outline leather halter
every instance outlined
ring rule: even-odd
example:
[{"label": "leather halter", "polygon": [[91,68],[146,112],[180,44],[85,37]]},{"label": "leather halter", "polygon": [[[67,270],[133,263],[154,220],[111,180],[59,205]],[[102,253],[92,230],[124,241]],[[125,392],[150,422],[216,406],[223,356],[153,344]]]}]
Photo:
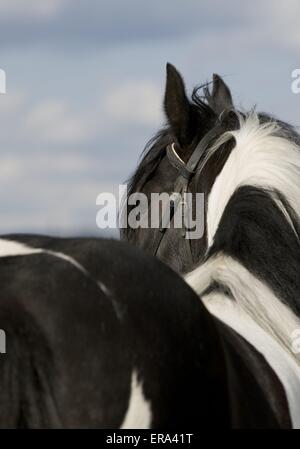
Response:
[{"label": "leather halter", "polygon": [[[174,142],[166,147],[166,153],[171,164],[180,173],[174,184],[174,190],[171,196],[171,207],[164,211],[162,211],[162,218],[161,218],[159,231],[153,245],[153,252],[156,256],[167,228],[166,223],[170,223],[173,218],[177,208],[185,194],[188,192],[188,186],[192,178],[197,171],[199,163],[213,139],[217,137],[222,130],[221,124],[217,124],[214,128],[209,131],[200,141],[193,152],[187,163],[182,160],[176,151]],[[182,231],[181,235],[184,239],[185,244],[183,245],[184,251],[183,257],[189,264],[193,264],[193,260],[190,243],[189,239],[185,238],[186,234],[185,220],[182,220]],[[184,206],[181,211],[184,215]]]}]

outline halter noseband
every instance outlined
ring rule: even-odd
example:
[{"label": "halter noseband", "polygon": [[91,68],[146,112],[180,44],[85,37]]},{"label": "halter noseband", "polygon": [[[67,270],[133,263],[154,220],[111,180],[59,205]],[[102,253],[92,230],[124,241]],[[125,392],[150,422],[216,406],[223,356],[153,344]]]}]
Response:
[{"label": "halter noseband", "polygon": [[[174,142],[166,147],[166,153],[169,161],[172,165],[180,173],[175,182],[173,194],[171,197],[173,201],[171,203],[173,207],[162,212],[162,218],[160,224],[159,232],[153,246],[153,254],[157,254],[161,243],[167,228],[165,224],[170,223],[181,200],[184,195],[188,190],[188,186],[191,179],[197,171],[198,166],[204,154],[211,143],[212,140],[217,137],[222,129],[221,125],[217,124],[214,128],[209,131],[200,141],[193,152],[186,164],[183,160],[182,160],[176,151]],[[193,264],[193,259],[189,239],[185,239],[186,233],[185,220],[182,220],[182,237],[184,237],[185,245],[183,246],[184,250],[183,258],[188,261],[189,264]],[[182,212],[184,215],[184,208],[182,208]]]}]

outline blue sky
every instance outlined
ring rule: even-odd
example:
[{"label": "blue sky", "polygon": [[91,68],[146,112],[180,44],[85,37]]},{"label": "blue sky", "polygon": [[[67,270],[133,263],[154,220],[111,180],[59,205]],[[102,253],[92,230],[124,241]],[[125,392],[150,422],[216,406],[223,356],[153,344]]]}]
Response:
[{"label": "blue sky", "polygon": [[101,231],[96,228],[96,198],[99,192],[115,192],[119,184],[125,181],[134,169],[145,143],[165,121],[162,112],[162,100],[165,78],[165,64],[169,60],[183,73],[189,92],[194,85],[211,79],[212,72],[220,73],[230,86],[237,106],[248,108],[256,104],[258,109],[270,112],[300,127],[300,96],[291,92],[291,71],[300,67],[300,28],[298,22],[300,15],[300,4],[298,0],[254,0],[250,2],[235,0],[154,0],[150,2],[137,0],[0,0],[0,68],[5,70],[7,75],[7,93],[0,96],[0,232],[34,232],[70,235],[85,233],[100,235]]}]

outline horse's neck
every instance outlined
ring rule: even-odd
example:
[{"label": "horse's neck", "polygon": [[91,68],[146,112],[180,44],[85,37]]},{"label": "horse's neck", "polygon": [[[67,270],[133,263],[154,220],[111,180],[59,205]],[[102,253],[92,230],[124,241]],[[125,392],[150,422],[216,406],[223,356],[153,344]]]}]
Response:
[{"label": "horse's neck", "polygon": [[261,125],[256,115],[251,115],[241,126],[240,130],[233,133],[236,143],[223,168],[215,181],[209,196],[207,213],[208,261],[204,266],[194,271],[189,278],[200,294],[214,281],[226,285],[240,308],[246,313],[263,329],[283,346],[287,352],[293,355],[291,338],[296,329],[300,329],[300,239],[300,185],[299,181],[300,165],[300,148],[291,141],[283,137],[284,131],[278,131],[276,124],[272,123]]},{"label": "horse's neck", "polygon": [[[248,335],[249,331],[257,339],[252,327],[247,320],[240,320],[240,315],[231,304],[224,317],[224,309],[226,309],[226,296],[221,293],[207,295],[203,299],[209,310],[217,317],[221,307],[223,313],[220,321],[216,321],[222,339],[226,361],[226,370],[228,382],[228,391],[231,407],[231,428],[247,428],[272,427],[288,428],[299,425],[299,412],[294,419],[298,396],[287,397],[285,392],[287,367],[282,371],[284,382],[278,376],[274,368],[279,361],[276,357],[276,345],[270,343],[270,356],[272,362],[255,349],[256,340],[249,342]],[[233,330],[237,321],[241,325],[237,332]],[[289,405],[292,400],[292,411]],[[268,398],[271,393],[272,401]]]},{"label": "horse's neck", "polygon": [[[300,256],[298,236],[298,219],[287,204],[283,203],[284,211],[279,206],[274,197],[264,190],[248,186],[244,186],[238,189],[229,200],[221,218],[205,263],[201,265],[186,277],[187,281],[198,293],[211,313],[232,328],[263,355],[280,380],[286,391],[294,427],[299,427],[300,379],[300,354],[294,351],[293,340],[296,331],[300,332],[300,280],[299,276],[300,266]],[[291,219],[287,220],[286,212]]]}]

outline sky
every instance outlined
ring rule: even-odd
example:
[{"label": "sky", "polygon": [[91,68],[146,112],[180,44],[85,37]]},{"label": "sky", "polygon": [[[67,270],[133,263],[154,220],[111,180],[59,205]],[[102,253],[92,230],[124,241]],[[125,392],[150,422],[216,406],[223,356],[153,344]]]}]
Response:
[{"label": "sky", "polygon": [[135,168],[145,144],[165,122],[162,105],[165,80],[165,66],[168,61],[176,65],[184,77],[188,92],[195,86],[211,79],[213,73],[219,73],[230,87],[236,106],[246,109],[257,105],[257,109],[274,114],[300,128],[300,95],[293,94],[291,87],[293,70],[300,67],[300,29],[298,21],[300,14],[300,0],[253,0],[247,3],[236,0],[75,0],[0,0],[0,68],[6,72],[6,94],[0,94],[0,233],[22,232],[45,233],[66,236],[86,234],[93,235],[109,235],[111,231],[104,232],[96,227],[96,196],[102,192],[118,192],[118,185],[126,181]]}]

